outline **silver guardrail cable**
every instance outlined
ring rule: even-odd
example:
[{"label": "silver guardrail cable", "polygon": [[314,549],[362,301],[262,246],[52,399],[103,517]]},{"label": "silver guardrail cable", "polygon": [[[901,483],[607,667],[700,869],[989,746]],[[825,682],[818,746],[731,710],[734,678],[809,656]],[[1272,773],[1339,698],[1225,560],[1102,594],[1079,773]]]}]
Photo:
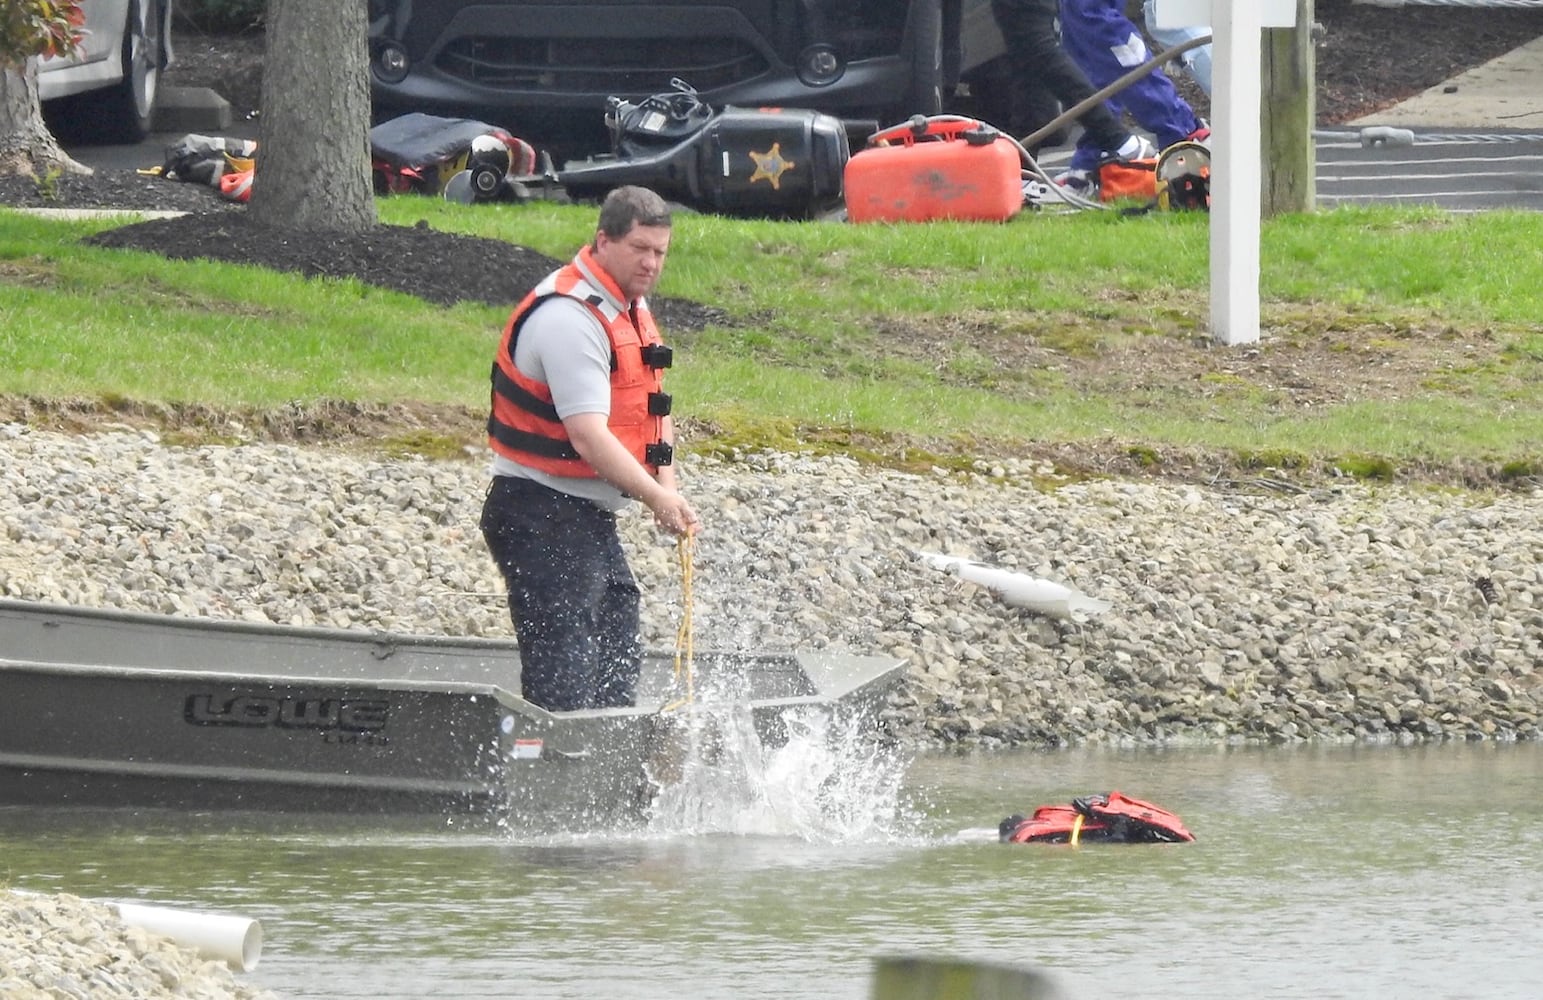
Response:
[{"label": "silver guardrail cable", "polygon": [[1543,142],[1543,134],[1503,133],[1457,133],[1417,132],[1407,129],[1382,126],[1371,126],[1357,130],[1313,130],[1312,137],[1316,140],[1335,140],[1359,142],[1363,146],[1400,146],[1417,144],[1518,143]]},{"label": "silver guardrail cable", "polygon": [[1516,8],[1543,9],[1543,0],[1352,0],[1354,4],[1389,8],[1409,6],[1448,6],[1470,8]]}]

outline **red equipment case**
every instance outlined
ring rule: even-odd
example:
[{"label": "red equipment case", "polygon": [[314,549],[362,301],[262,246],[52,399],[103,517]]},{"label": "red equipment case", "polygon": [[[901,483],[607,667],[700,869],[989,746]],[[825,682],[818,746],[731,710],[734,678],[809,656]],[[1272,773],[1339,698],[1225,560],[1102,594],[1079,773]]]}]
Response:
[{"label": "red equipment case", "polygon": [[951,220],[1002,221],[1014,215],[1023,205],[1020,157],[1017,147],[997,130],[977,120],[955,116],[918,117],[907,123],[882,130],[869,137],[868,146],[851,157],[844,170],[844,191],[849,222],[881,222]]}]

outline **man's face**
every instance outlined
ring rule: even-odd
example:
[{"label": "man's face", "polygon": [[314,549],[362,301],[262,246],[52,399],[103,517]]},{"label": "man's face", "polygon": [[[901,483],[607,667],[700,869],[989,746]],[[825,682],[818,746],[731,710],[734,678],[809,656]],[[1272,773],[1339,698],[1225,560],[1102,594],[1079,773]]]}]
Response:
[{"label": "man's face", "polygon": [[599,264],[615,281],[629,300],[649,294],[659,279],[670,241],[671,229],[666,226],[646,226],[635,223],[625,235],[614,239],[599,231],[596,236],[594,257]]}]

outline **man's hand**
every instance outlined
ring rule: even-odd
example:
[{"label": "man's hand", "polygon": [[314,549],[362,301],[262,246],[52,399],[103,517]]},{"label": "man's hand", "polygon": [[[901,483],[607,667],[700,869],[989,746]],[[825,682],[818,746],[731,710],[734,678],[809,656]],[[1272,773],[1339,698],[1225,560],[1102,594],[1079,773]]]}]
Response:
[{"label": "man's hand", "polygon": [[658,526],[678,536],[694,533],[700,522],[694,508],[675,490],[673,470],[666,466],[657,481],[610,431],[604,414],[580,413],[564,418],[564,425],[577,452],[601,477],[628,495],[644,503],[653,513]]},{"label": "man's hand", "polygon": [[687,500],[679,494],[669,490],[661,490],[659,495],[648,503],[659,527],[677,536],[694,535],[700,524],[698,516]]}]

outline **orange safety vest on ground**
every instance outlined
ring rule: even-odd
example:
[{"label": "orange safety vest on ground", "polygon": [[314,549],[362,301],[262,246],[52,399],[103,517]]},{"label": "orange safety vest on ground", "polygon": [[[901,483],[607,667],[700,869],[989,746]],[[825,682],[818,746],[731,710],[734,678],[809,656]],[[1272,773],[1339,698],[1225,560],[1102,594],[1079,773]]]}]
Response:
[{"label": "orange safety vest on ground", "polygon": [[587,305],[606,330],[611,349],[611,396],[608,428],[651,473],[672,461],[672,447],[663,441],[663,417],[670,413],[670,396],[662,391],[662,370],[671,364],[671,350],[663,345],[651,314],[641,299],[628,311],[615,306],[626,298],[595,261],[588,246],[571,262],[548,276],[517,305],[504,331],[491,372],[491,411],[488,423],[489,444],[496,453],[512,461],[552,475],[591,478],[598,474],[578,455],[553,404],[550,387],[519,372],[514,362],[515,343],[524,322],[538,305],[554,295],[566,295]]}]

